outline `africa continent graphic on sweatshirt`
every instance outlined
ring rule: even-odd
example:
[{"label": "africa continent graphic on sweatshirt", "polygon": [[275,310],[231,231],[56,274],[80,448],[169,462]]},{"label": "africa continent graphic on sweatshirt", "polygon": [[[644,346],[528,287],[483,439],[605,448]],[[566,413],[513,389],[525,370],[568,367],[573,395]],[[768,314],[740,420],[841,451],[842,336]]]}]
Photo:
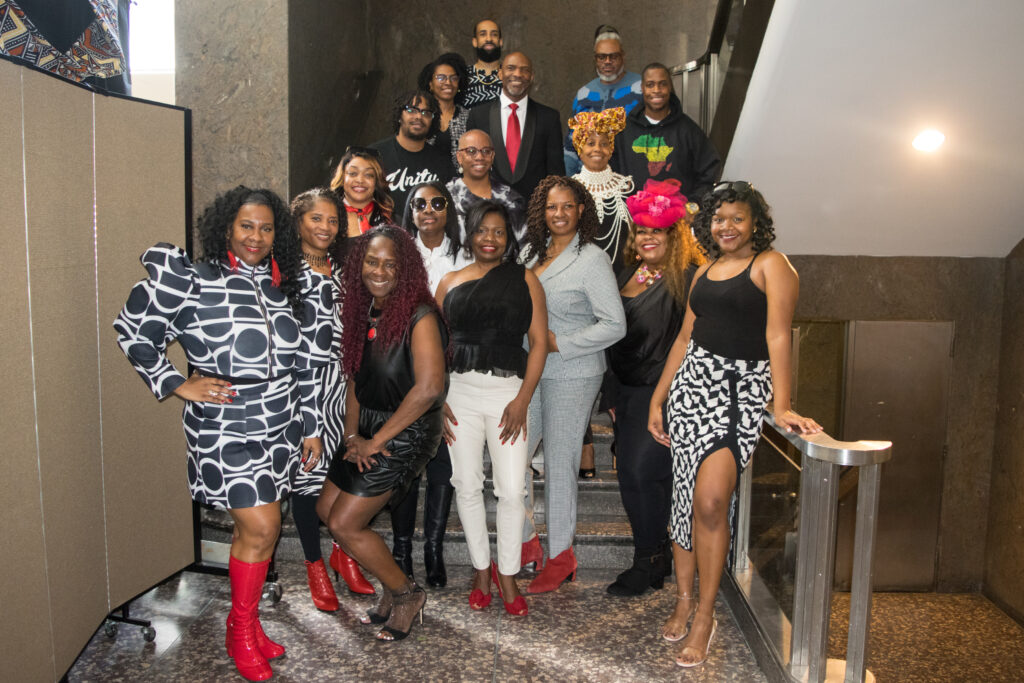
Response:
[{"label": "africa continent graphic on sweatshirt", "polygon": [[666,146],[664,137],[644,134],[634,140],[632,147],[633,151],[646,157],[650,176],[653,177],[665,170],[670,170],[671,164],[666,164],[667,157],[674,151],[674,147]]}]

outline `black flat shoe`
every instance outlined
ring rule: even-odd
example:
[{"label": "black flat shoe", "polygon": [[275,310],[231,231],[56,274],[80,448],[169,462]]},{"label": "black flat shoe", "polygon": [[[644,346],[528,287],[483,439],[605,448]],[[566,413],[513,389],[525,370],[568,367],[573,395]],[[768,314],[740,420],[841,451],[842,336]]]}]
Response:
[{"label": "black flat shoe", "polygon": [[581,468],[578,475],[580,479],[592,479],[596,478],[596,468]]}]

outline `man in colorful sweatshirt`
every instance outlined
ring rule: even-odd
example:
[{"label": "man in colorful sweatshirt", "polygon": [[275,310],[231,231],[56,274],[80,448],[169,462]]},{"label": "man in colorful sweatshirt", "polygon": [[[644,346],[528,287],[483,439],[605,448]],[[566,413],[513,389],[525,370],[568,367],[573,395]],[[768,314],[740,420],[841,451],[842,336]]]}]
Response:
[{"label": "man in colorful sweatshirt", "polygon": [[635,187],[642,188],[649,177],[658,180],[677,178],[681,183],[681,191],[690,200],[699,203],[701,196],[713,186],[721,170],[721,160],[712,143],[696,123],[683,112],[680,101],[674,93],[668,68],[659,63],[653,63],[643,69],[641,81],[643,104],[627,116],[626,128],[618,137],[611,163],[613,170],[624,175],[632,175]]},{"label": "man in colorful sweatshirt", "polygon": [[[574,116],[582,111],[599,111],[622,106],[627,114],[641,107],[640,74],[624,70],[624,52],[620,36],[616,29],[607,25],[600,25],[595,33],[594,55],[597,77],[579,89],[572,103],[572,112]],[[579,172],[582,166],[572,143],[571,129],[563,142],[563,152],[567,175],[573,175]]]}]

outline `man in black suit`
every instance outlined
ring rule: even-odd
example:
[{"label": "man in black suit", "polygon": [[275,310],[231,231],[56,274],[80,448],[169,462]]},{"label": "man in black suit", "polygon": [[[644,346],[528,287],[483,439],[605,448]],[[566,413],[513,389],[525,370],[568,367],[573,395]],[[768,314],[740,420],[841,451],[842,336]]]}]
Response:
[{"label": "man in black suit", "polygon": [[502,91],[498,99],[471,109],[466,130],[479,129],[490,134],[495,148],[493,168],[497,175],[528,201],[535,187],[548,175],[564,175],[565,169],[562,148],[562,129],[558,111],[528,97],[533,79],[532,63],[526,55],[520,52],[512,52],[503,59],[501,69]]}]

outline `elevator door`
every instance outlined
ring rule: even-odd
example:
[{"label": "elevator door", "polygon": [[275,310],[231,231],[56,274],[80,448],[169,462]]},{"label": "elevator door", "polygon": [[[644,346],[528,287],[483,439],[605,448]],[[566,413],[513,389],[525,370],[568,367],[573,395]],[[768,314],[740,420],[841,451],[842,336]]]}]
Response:
[{"label": "elevator door", "polygon": [[[853,321],[848,325],[842,437],[848,439],[880,439],[893,441],[893,459],[883,466],[874,565],[874,585],[877,590],[934,590],[934,585],[944,459],[947,410],[954,332],[953,322]],[[852,564],[853,522],[856,486],[845,486],[841,479],[839,534],[836,559],[836,588],[848,589]],[[857,476],[853,469],[843,476]]]}]

